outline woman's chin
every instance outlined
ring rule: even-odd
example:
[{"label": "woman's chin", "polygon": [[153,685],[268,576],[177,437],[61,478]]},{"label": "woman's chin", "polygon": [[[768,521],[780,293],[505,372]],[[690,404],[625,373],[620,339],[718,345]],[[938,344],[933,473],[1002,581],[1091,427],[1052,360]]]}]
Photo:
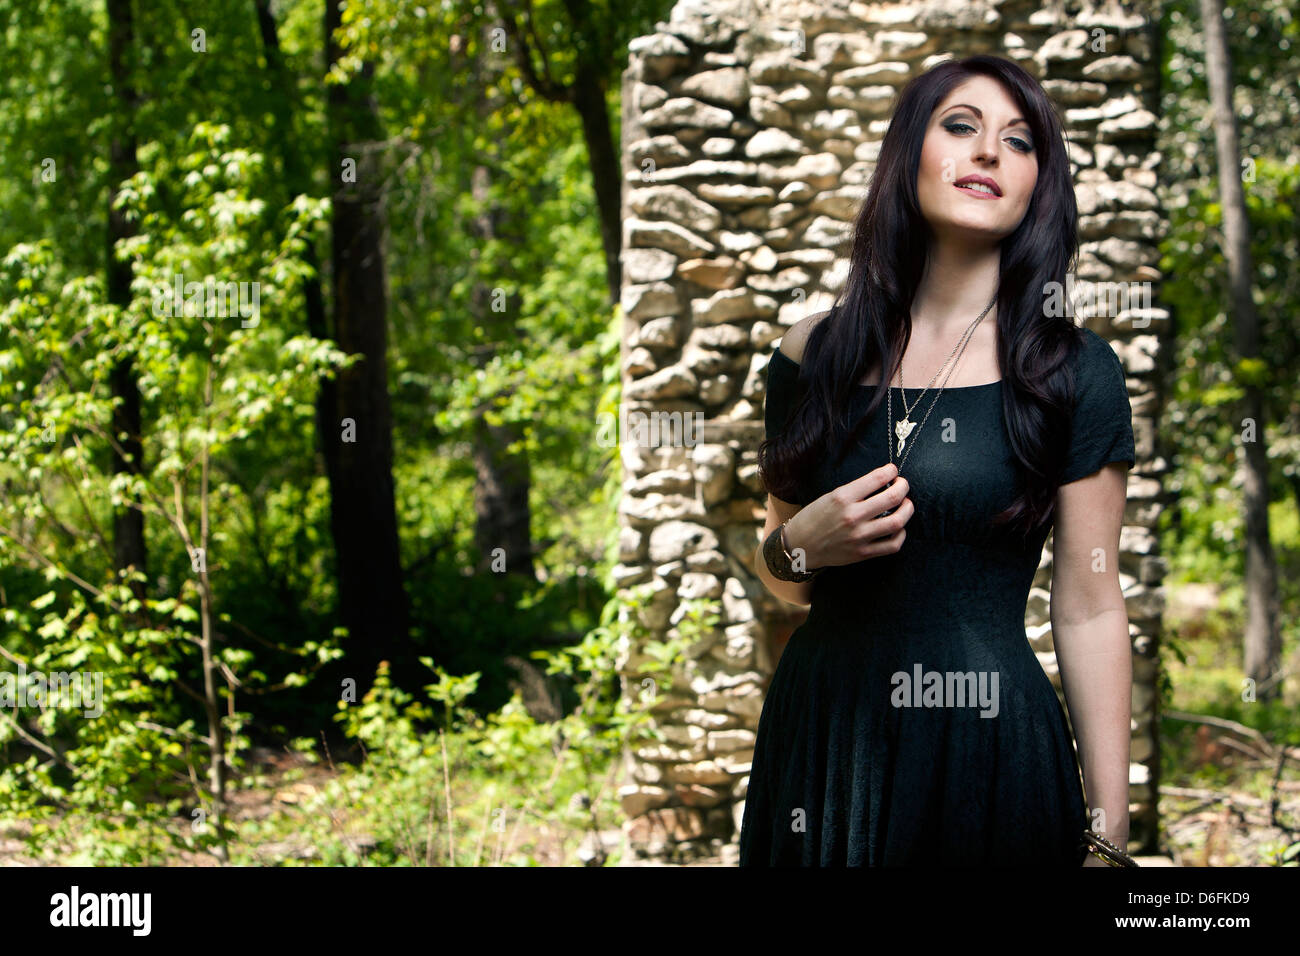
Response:
[{"label": "woman's chin", "polygon": [[959,241],[986,244],[998,244],[1015,230],[1007,230],[1003,224],[993,223],[982,217],[959,216],[931,225],[934,236],[945,241]]}]

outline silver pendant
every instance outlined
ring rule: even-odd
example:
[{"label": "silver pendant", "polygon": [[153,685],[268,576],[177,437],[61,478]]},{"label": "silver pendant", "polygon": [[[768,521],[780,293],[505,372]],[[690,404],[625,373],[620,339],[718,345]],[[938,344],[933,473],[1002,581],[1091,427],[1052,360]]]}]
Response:
[{"label": "silver pendant", "polygon": [[895,431],[898,441],[896,454],[901,454],[905,443],[906,439],[915,426],[914,422],[905,418],[895,423]]}]

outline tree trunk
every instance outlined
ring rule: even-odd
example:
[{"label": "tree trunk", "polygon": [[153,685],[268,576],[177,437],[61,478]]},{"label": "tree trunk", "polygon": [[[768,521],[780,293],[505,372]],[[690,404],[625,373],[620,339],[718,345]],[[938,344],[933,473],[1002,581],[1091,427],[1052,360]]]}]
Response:
[{"label": "tree trunk", "polygon": [[[278,30],[268,0],[254,0],[271,87],[271,109],[274,126],[274,139],[278,146],[288,197],[312,194],[312,186],[308,163],[304,160],[292,127],[296,104],[294,96],[295,81],[286,68],[278,40]],[[338,396],[337,380],[331,376],[320,376],[315,406],[317,450],[323,462],[332,500],[338,496],[337,483],[340,473],[339,461]],[[314,241],[307,239],[304,259],[314,274],[303,281],[307,330],[315,339],[333,340],[325,308],[318,253]]]},{"label": "tree trunk", "polygon": [[620,258],[622,233],[621,202],[622,175],[620,158],[614,143],[607,105],[604,75],[597,64],[587,63],[584,59],[577,67],[572,95],[574,105],[581,118],[594,190],[598,205],[607,270],[607,283],[611,302],[619,301],[621,294],[621,265]]},{"label": "tree trunk", "polygon": [[[600,218],[610,302],[618,302],[621,293],[622,173],[619,151],[613,137],[606,97],[610,61],[615,58],[609,50],[612,35],[608,19],[597,14],[588,0],[561,0],[568,19],[568,49],[574,60],[574,77],[570,85],[555,82],[548,67],[549,54],[541,35],[550,31],[538,30],[533,11],[528,3],[519,11],[516,4],[489,2],[488,8],[505,30],[510,48],[524,81],[533,92],[553,102],[571,102],[580,116]],[[532,61],[535,53],[542,65],[540,72]]]},{"label": "tree trunk", "polygon": [[[133,270],[129,261],[118,261],[113,252],[117,240],[134,235],[134,229],[121,212],[113,208],[123,182],[138,172],[135,130],[137,93],[133,83],[130,60],[135,44],[132,0],[107,0],[109,70],[115,102],[112,132],[109,149],[106,283],[108,302],[124,309],[131,304]],[[141,399],[130,356],[115,364],[110,373],[110,386],[113,397],[121,400],[112,413],[112,432],[122,450],[112,449],[112,474],[141,474],[143,457]],[[132,569],[147,573],[143,511],[127,506],[115,510],[113,521],[115,571],[122,572]],[[143,602],[146,596],[145,581],[135,581],[129,586],[136,599]]]},{"label": "tree trunk", "polygon": [[[1239,138],[1234,107],[1231,59],[1222,14],[1222,0],[1200,0],[1206,47],[1206,71],[1214,123],[1227,263],[1236,348],[1239,360],[1259,359],[1259,323],[1252,295],[1253,266],[1249,242],[1249,226],[1241,181]],[[1244,418],[1254,423],[1254,440],[1244,441],[1245,573],[1247,620],[1244,638],[1246,676],[1256,683],[1259,698],[1273,697],[1281,691],[1275,682],[1280,667],[1281,646],[1276,564],[1270,538],[1268,508],[1269,500],[1268,462],[1263,443],[1265,434],[1263,390],[1247,379],[1242,410]]]},{"label": "tree trunk", "polygon": [[[367,63],[361,78],[328,87],[329,124],[334,151],[330,180],[337,183],[332,216],[332,263],[336,340],[342,352],[364,356],[358,364],[339,373],[336,404],[322,425],[337,450],[337,471],[332,481],[331,519],[337,559],[341,618],[349,633],[350,662],[366,666],[357,687],[369,686],[377,661],[388,659],[395,684],[423,683],[408,634],[408,605],[403,583],[392,471],[392,425],[387,375],[386,277],[383,251],[384,225],[378,146],[382,134],[370,87],[373,66]],[[332,68],[341,55],[333,34],[341,22],[338,0],[325,0],[327,63]]]},{"label": "tree trunk", "polygon": [[[525,452],[508,452],[509,445],[523,438],[521,429],[515,424],[491,425],[481,413],[474,424],[476,543],[481,556],[479,572],[515,574],[535,582],[529,497],[531,482],[530,462]],[[490,347],[476,357],[476,364],[485,364],[498,344],[512,342],[518,334],[516,319],[520,305],[519,296],[508,296],[502,303],[493,288],[478,281],[471,294],[473,315]],[[484,249],[490,240],[501,237],[506,210],[495,204],[485,205],[472,226]],[[474,200],[486,204],[497,158],[485,155],[473,171],[471,189]],[[486,65],[480,60],[474,64],[476,107],[480,120],[485,123],[494,108],[487,95]]]},{"label": "tree trunk", "polygon": [[[312,193],[309,168],[296,145],[292,121],[296,106],[293,95],[296,85],[285,66],[278,40],[278,31],[270,6],[270,0],[254,0],[271,87],[271,106],[277,143],[285,176],[287,193],[290,197]],[[321,339],[330,338],[319,274],[319,260],[314,242],[308,240],[304,257],[316,274],[304,282],[307,326],[311,336]],[[320,432],[322,448],[328,460],[337,461],[337,453],[334,443],[323,440],[326,434],[336,434],[337,428]],[[333,384],[329,379],[322,378],[322,397],[328,384],[332,392]],[[318,416],[323,404],[332,409],[333,399],[327,403],[318,401]]]}]

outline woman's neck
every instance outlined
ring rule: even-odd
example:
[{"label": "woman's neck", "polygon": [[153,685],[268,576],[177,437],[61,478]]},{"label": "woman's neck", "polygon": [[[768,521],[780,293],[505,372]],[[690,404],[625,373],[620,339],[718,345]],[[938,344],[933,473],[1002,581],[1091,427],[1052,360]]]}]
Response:
[{"label": "woman's neck", "polygon": [[[955,335],[959,336],[989,304],[995,296],[999,281],[1000,245],[980,246],[968,243],[934,242],[931,246],[925,269],[912,303],[911,314],[913,336],[950,339]],[[986,319],[995,313],[991,310]]]}]

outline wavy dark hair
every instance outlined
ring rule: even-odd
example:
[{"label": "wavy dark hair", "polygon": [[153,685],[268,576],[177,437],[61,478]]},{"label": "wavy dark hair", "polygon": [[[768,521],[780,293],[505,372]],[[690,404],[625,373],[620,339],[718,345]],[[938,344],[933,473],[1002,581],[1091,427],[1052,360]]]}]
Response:
[{"label": "wavy dark hair", "polygon": [[[1019,65],[994,55],[976,55],[941,63],[907,83],[899,95],[862,208],[856,219],[847,283],[828,315],[816,324],[807,339],[798,377],[805,389],[781,435],[760,444],[758,461],[764,486],[778,499],[795,500],[799,483],[831,443],[841,461],[881,401],[910,339],[912,303],[924,270],[931,231],[922,214],[917,191],[917,174],[924,140],[932,113],[956,85],[977,74],[998,80],[1018,106],[1031,131],[1038,162],[1037,181],[1023,218],[1015,231],[1002,240],[997,311],[1003,414],[1020,475],[1018,497],[992,521],[1026,535],[1051,519],[1068,446],[1074,387],[1071,362],[1084,337],[1071,318],[1050,315],[1044,304],[1052,282],[1061,290],[1078,254],[1078,212],[1062,126],[1053,105],[1039,83]],[[868,367],[885,368],[866,411],[851,430],[846,420],[851,398]]]}]

